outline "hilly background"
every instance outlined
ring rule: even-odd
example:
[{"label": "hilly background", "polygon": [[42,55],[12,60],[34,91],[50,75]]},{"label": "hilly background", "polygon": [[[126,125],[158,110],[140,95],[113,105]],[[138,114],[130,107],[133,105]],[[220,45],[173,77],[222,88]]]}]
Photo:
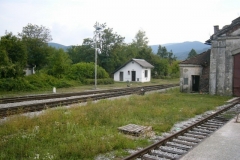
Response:
[{"label": "hilly background", "polygon": [[[168,51],[171,51],[171,49],[173,53],[177,58],[179,60],[184,60],[188,57],[188,53],[192,50],[190,49],[194,49],[198,54],[203,52],[209,49],[210,49],[211,46],[209,45],[207,45],[198,41],[194,41],[192,42],[173,43],[163,44],[160,46],[165,46]],[[70,46],[66,46],[56,43],[48,43],[48,45],[59,49],[60,48],[64,49],[66,52],[67,48],[72,47]],[[151,47],[154,54],[155,53],[156,55],[158,48],[158,46],[160,45],[152,45],[148,46]]]}]

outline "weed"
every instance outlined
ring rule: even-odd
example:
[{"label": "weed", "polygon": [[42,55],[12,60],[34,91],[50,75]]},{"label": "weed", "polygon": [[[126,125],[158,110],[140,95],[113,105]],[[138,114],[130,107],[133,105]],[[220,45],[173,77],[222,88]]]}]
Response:
[{"label": "weed", "polygon": [[64,108],[53,109],[46,110],[44,113],[32,118],[24,116],[15,116],[0,125],[0,159],[94,159],[97,155],[112,152],[120,156],[126,155],[126,149],[134,149],[138,147],[143,147],[150,144],[147,138],[135,139],[130,139],[123,134],[118,132],[117,128],[132,123],[146,126],[151,126],[157,135],[170,130],[175,123],[193,117],[206,111],[214,109],[225,102],[230,97],[179,93],[178,88],[164,93],[155,93],[142,96],[134,95],[126,98],[111,100],[101,100],[97,103],[92,103],[92,100],[88,100],[88,102],[85,106],[73,107],[68,109]]}]

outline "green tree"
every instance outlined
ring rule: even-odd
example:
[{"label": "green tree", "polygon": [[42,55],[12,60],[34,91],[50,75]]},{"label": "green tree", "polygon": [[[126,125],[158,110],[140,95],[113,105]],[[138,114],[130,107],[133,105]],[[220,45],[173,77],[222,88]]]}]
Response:
[{"label": "green tree", "polygon": [[24,71],[23,71],[26,66],[27,62],[27,54],[25,45],[22,42],[18,37],[14,36],[11,32],[9,33],[6,32],[6,35],[1,37],[0,44],[0,67],[1,77],[4,78],[14,77],[14,78],[25,75],[24,74]]},{"label": "green tree", "polygon": [[93,62],[94,60],[95,55],[95,51],[94,48],[93,48],[89,45],[80,45],[76,46],[71,46],[71,47],[67,49],[67,53],[69,54],[71,61],[72,59],[73,64],[75,64],[81,62]]},{"label": "green tree", "polygon": [[[114,70],[118,64],[120,56],[124,56],[123,55],[119,55],[118,51],[124,44],[124,40],[125,38],[115,32],[114,32],[112,28],[107,28],[103,30],[104,34],[102,36],[101,50],[101,54],[97,55],[98,62],[97,63],[106,70],[109,74],[114,71]],[[72,60],[73,55],[78,58],[78,62],[95,62],[95,45],[93,39],[89,38],[85,39],[84,40],[82,46],[78,48],[79,50],[74,53],[73,50],[67,52],[70,54],[70,56]]]},{"label": "green tree", "polygon": [[147,47],[148,45],[148,37],[147,39],[145,31],[139,30],[135,36],[135,39],[133,39],[133,43],[136,47],[136,48],[140,49],[141,48]]},{"label": "green tree", "polygon": [[169,57],[168,52],[165,46],[161,47],[163,46],[159,45],[157,53],[158,56],[162,58],[168,58]]},{"label": "green tree", "polygon": [[196,51],[193,49],[189,52],[188,57],[188,59],[197,55]]},{"label": "green tree", "polygon": [[117,61],[118,63],[119,56],[117,53],[118,48],[124,44],[124,40],[125,38],[113,31],[113,28],[108,28],[104,30],[104,33],[102,37],[103,41],[102,45],[101,54],[98,55],[98,64],[106,70],[109,74],[114,71]]},{"label": "green tree", "polygon": [[28,64],[32,65],[36,65],[36,69],[40,69],[46,65],[47,63],[48,51],[47,53],[48,47],[47,41],[48,42],[52,40],[52,38],[50,34],[50,30],[43,26],[34,25],[29,23],[27,26],[23,27],[23,28],[22,32],[17,35],[22,38],[23,42],[26,44],[28,55]]},{"label": "green tree", "polygon": [[63,78],[66,73],[67,73],[72,62],[67,53],[65,53],[63,49],[58,49],[52,48],[51,54],[48,59],[48,67],[47,65],[48,70],[48,74],[51,75],[52,75],[58,78]]}]

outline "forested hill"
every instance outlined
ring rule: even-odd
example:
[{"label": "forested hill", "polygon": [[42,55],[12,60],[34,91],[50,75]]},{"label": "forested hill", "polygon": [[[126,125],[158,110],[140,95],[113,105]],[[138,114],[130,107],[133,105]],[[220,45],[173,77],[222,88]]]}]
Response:
[{"label": "forested hill", "polygon": [[[191,50],[192,49],[194,49],[198,54],[203,52],[211,48],[210,47],[210,46],[205,44],[198,41],[192,41],[194,42],[190,42],[174,43],[170,43],[161,45],[161,46],[165,46],[168,51],[171,51],[171,49],[173,53],[177,58],[177,59],[181,60],[185,60],[187,58],[188,54]],[[65,50],[65,52],[67,48],[71,46],[65,46],[61,44],[51,42],[47,45],[57,48],[61,48]],[[150,45],[150,46],[152,49],[153,53],[157,54],[158,46],[160,45]]]},{"label": "forested hill", "polygon": [[[192,50],[190,49],[194,49],[198,54],[203,52],[209,49],[210,49],[211,46],[209,45],[207,45],[198,41],[195,41],[191,42],[175,43],[164,44],[160,46],[165,46],[168,52],[172,50],[173,54],[177,57],[177,59],[181,60],[185,60],[188,56],[188,53]],[[157,54],[158,46],[160,45],[153,45],[149,46],[152,48],[153,53]]]},{"label": "forested hill", "polygon": [[61,48],[66,51],[68,47],[69,48],[71,46],[66,46],[61,44],[50,42],[49,41],[48,45],[55,48],[60,49]]}]

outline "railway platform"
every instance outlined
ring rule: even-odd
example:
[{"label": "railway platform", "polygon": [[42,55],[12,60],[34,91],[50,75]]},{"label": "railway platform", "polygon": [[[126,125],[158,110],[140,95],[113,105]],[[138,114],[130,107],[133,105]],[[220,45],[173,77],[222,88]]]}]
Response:
[{"label": "railway platform", "polygon": [[240,158],[240,116],[238,117],[238,121],[236,124],[236,117],[230,121],[222,127],[207,138],[197,146],[190,151],[179,160],[239,160]]}]

